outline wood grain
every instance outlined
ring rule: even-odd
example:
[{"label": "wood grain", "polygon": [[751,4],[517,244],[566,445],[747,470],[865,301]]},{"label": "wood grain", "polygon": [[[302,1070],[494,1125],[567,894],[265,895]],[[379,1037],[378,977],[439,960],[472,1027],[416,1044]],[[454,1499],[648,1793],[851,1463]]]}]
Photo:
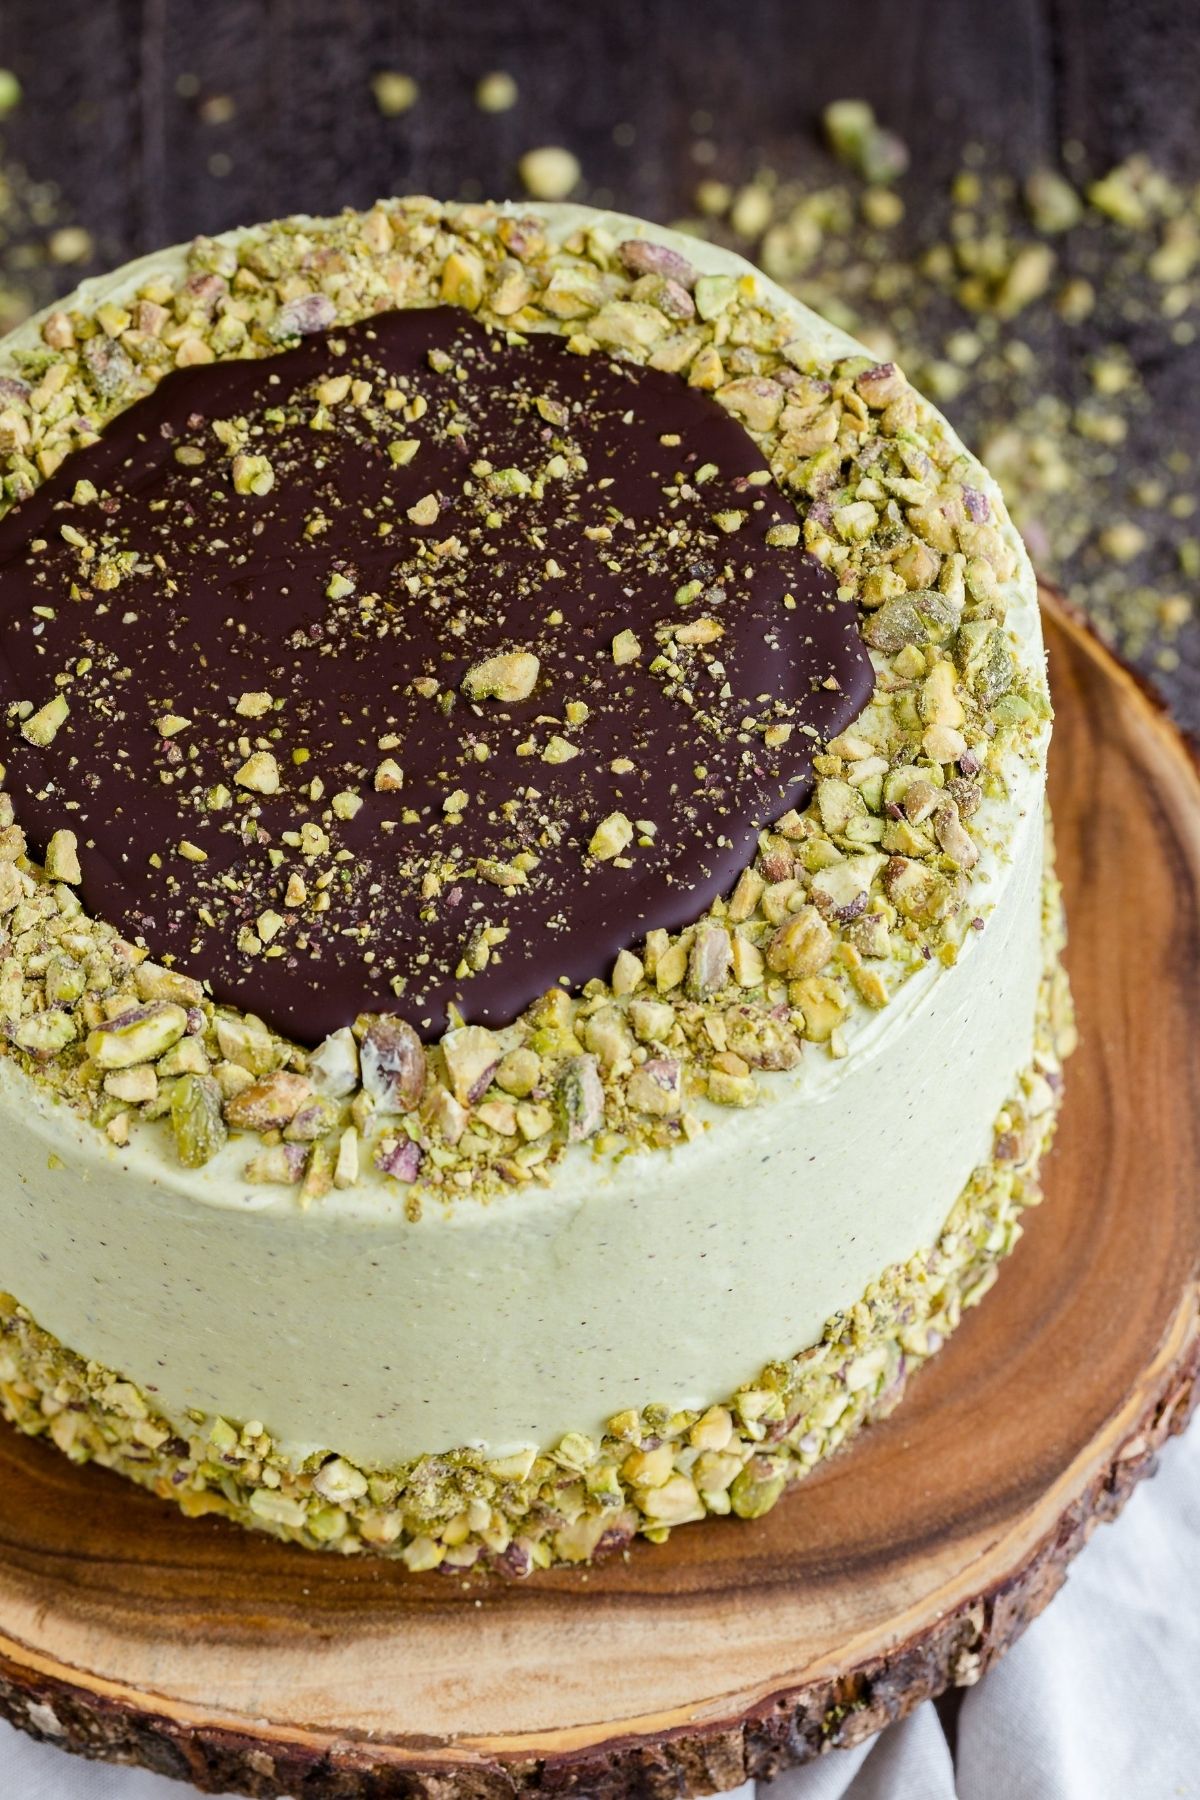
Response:
[{"label": "wood grain", "polygon": [[[568,144],[582,160],[585,198],[669,223],[688,211],[698,178],[711,173],[736,184],[764,169],[822,184],[834,174],[816,128],[822,107],[847,93],[866,97],[911,146],[912,168],[903,188],[909,215],[895,242],[906,254],[949,227],[949,185],[969,142],[1015,174],[1058,160],[1064,144],[1083,146],[1092,175],[1139,151],[1189,183],[1197,178],[1195,94],[1200,83],[1200,41],[1194,0],[924,0],[918,7],[873,0],[835,7],[820,0],[668,0],[578,9],[550,0],[500,6],[462,0],[218,0],[192,6],[164,0],[5,0],[0,7],[0,66],[18,74],[26,99],[2,124],[5,155],[60,191],[56,217],[88,227],[95,243],[90,263],[44,268],[36,278],[45,302],[79,278],[170,242],[295,210],[331,211],[388,193],[425,192],[448,198],[517,196],[519,156],[534,144]],[[1164,439],[1194,447],[1200,406],[1200,362],[1189,339],[1174,345],[1132,297],[1125,318],[1077,327],[1052,319],[1042,349],[1047,383],[1072,409],[1092,396],[1089,357],[1120,339],[1147,388],[1118,455],[1132,485],[1155,465]],[[1200,631],[1187,630],[1176,645],[1179,666],[1156,670],[1179,717],[1200,730]],[[420,102],[400,117],[382,118],[371,97],[370,78],[382,69],[404,69],[420,83]],[[513,72],[521,94],[511,112],[487,116],[473,104],[475,82],[490,68]],[[933,343],[969,322],[963,314],[926,322]],[[1074,274],[1070,241],[1059,242],[1062,276]],[[0,239],[0,266],[21,255]],[[1160,556],[1155,579],[1178,580]]]},{"label": "wood grain", "polygon": [[1052,606],[1047,617],[1057,718],[1051,777],[1082,1035],[1042,1207],[992,1294],[910,1389],[899,1411],[756,1522],[710,1521],[598,1569],[553,1571],[524,1583],[409,1575],[396,1566],[313,1556],[209,1520],[193,1522],[99,1470],[75,1470],[48,1447],[0,1430],[0,1710],[21,1727],[87,1754],[130,1759],[216,1792],[323,1797],[502,1796],[530,1790],[612,1796],[714,1792],[861,1739],[928,1696],[976,1680],[1048,1601],[1095,1524],[1111,1517],[1192,1408],[1200,1362],[1200,1067],[1193,1036],[1200,996],[1200,787],[1188,749],[1154,704],[1073,619]]}]

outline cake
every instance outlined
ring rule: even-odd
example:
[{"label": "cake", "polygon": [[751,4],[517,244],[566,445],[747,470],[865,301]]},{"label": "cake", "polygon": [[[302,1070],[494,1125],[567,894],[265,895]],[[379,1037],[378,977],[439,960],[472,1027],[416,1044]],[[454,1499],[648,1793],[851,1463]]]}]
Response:
[{"label": "cake", "polygon": [[749,1519],[901,1397],[906,1381],[988,1289],[1035,1201],[1071,1030],[1043,808],[1050,717],[1034,579],[996,485],[907,379],[729,253],[622,216],[571,205],[449,206],[414,197],[326,220],[295,218],[150,256],[80,290],[0,345],[0,762],[0,1398],[13,1425],[140,1482],[193,1515],[217,1513],[310,1547],[395,1554],[410,1568],[530,1570],[590,1558],[714,1514]]}]

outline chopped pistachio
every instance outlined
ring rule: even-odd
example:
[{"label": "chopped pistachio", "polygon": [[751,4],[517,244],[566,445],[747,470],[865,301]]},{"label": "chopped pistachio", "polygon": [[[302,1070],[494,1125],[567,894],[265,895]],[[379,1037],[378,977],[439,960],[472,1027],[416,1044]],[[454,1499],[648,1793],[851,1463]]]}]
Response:
[{"label": "chopped pistachio", "polygon": [[610,860],[622,854],[632,841],[634,834],[634,824],[622,813],[618,811],[610,814],[595,828],[588,845],[588,854],[599,860]]},{"label": "chopped pistachio", "polygon": [[243,692],[236,703],[235,710],[239,715],[253,719],[262,718],[274,709],[274,701],[272,695],[264,691]]},{"label": "chopped pistachio", "polygon": [[266,795],[278,793],[280,786],[280,778],[277,760],[272,752],[256,751],[249,756],[237,770],[234,779],[238,786]]},{"label": "chopped pistachio", "polygon": [[242,495],[264,496],[273,488],[275,477],[271,463],[266,456],[240,454],[232,457],[231,472],[235,491]]},{"label": "chopped pistachio", "polygon": [[470,667],[463,679],[463,691],[470,700],[495,699],[506,702],[516,702],[529,697],[535,687],[540,669],[540,659],[530,651],[517,651],[503,653],[481,660]]},{"label": "chopped pistachio", "polygon": [[82,872],[78,855],[78,841],[75,832],[65,829],[59,829],[52,834],[47,846],[45,864],[46,874],[52,880],[77,885],[82,881]]},{"label": "chopped pistachio", "polygon": [[101,1070],[125,1069],[140,1063],[153,1061],[177,1042],[187,1029],[188,1015],[182,1007],[170,1002],[152,1002],[123,1012],[92,1030],[87,1041],[87,1054]]},{"label": "chopped pistachio", "polygon": [[68,703],[64,695],[58,694],[37,711],[20,723],[21,734],[29,743],[39,747],[48,747],[69,715]]}]

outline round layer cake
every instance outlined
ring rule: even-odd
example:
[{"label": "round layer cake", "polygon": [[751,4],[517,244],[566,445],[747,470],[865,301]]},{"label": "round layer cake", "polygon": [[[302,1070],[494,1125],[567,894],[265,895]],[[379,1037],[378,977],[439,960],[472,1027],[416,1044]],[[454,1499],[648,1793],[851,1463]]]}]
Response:
[{"label": "round layer cake", "polygon": [[0,346],[0,761],[0,1132],[0,1398],[14,1423],[151,1486],[192,1513],[218,1512],[310,1545],[395,1552],[414,1569],[574,1562],[713,1513],[755,1517],[862,1423],[886,1410],[990,1282],[1032,1202],[1070,1031],[1056,891],[1044,865],[1044,781],[1049,715],[1033,573],[994,483],[908,381],[727,252],[586,207],[454,207],[408,198],[330,220],[292,219],[149,257],[83,289]]}]

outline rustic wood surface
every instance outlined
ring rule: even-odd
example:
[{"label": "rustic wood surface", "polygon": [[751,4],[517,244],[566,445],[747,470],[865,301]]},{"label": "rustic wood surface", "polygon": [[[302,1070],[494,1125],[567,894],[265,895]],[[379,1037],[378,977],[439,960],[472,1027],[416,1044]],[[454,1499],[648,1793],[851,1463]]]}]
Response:
[{"label": "rustic wood surface", "polygon": [[73,1469],[54,1450],[0,1429],[0,1710],[21,1727],[87,1754],[126,1758],[217,1791],[346,1800],[549,1792],[612,1796],[714,1792],[859,1740],[933,1694],[977,1679],[1051,1597],[1095,1524],[1114,1515],[1166,1436],[1186,1423],[1200,1370],[1200,1071],[1193,1038],[1200,997],[1200,784],[1187,748],[1163,715],[1077,623],[1052,609],[1048,618],[1057,725],[1050,772],[1083,1043],[1069,1067],[1064,1119],[1048,1172],[1049,1196],[985,1303],[911,1387],[902,1407],[758,1522],[709,1521],[597,1569],[544,1573],[524,1583],[411,1575],[392,1565],[309,1555],[210,1520],[193,1522],[102,1471]]},{"label": "rustic wood surface", "polygon": [[[64,292],[80,275],[189,236],[298,210],[322,212],[414,189],[447,198],[518,195],[517,159],[534,144],[567,144],[584,167],[582,198],[669,222],[685,212],[701,175],[743,181],[762,168],[827,182],[835,171],[816,130],[821,107],[836,97],[863,95],[911,147],[906,236],[949,214],[948,186],[969,140],[1016,175],[1057,160],[1068,141],[1082,146],[1092,174],[1140,151],[1183,180],[1199,176],[1195,96],[1200,89],[1200,20],[1192,0],[928,0],[908,7],[891,0],[627,0],[583,8],[552,0],[295,0],[66,0],[2,0],[0,63],[20,76],[26,100],[2,125],[7,151],[38,179],[58,186],[60,214],[93,232],[92,262],[46,271],[43,286]],[[1196,455],[1200,353],[1131,317],[1118,331],[1147,388],[1120,455],[1132,481],[1154,465],[1153,450],[1164,432]],[[1055,332],[1046,367],[1055,391],[1075,403],[1089,395],[1088,355],[1110,344],[1112,325]],[[1180,668],[1159,675],[1180,719],[1200,730],[1200,630],[1179,640]],[[383,70],[403,70],[419,82],[420,100],[400,117],[383,118],[372,99],[371,77]],[[510,112],[487,116],[473,102],[478,77],[499,68],[517,77],[521,98]]]}]

